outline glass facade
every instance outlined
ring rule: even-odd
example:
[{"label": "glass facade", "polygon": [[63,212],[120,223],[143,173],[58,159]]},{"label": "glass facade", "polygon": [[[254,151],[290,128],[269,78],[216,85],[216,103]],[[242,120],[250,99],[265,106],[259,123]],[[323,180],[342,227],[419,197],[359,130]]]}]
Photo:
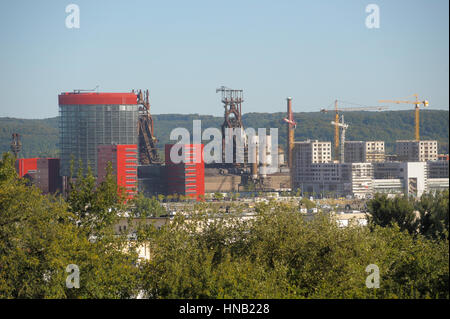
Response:
[{"label": "glass facade", "polygon": [[[70,163],[73,156],[76,168],[79,160],[82,161],[85,170],[89,164],[95,176],[97,173],[97,146],[104,144],[138,144],[138,105],[79,105],[59,104],[59,111],[61,171],[61,176],[70,176]],[[77,174],[75,168],[74,176]]]}]

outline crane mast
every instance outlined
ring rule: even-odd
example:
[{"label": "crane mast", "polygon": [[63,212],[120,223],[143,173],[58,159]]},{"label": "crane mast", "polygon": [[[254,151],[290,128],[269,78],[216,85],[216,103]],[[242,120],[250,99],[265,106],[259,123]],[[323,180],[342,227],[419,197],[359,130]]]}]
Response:
[{"label": "crane mast", "polygon": [[341,131],[340,150],[340,157],[339,159],[340,163],[344,163],[345,161],[344,155],[345,147],[345,141],[346,131],[349,125],[344,122],[344,115],[341,115],[341,117],[340,122],[331,121],[331,124],[335,126],[336,127],[341,128],[342,132]]}]

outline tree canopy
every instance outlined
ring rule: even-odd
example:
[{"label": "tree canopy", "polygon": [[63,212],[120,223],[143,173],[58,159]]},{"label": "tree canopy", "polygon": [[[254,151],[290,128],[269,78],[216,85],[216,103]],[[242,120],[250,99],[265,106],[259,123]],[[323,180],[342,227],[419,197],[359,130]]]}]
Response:
[{"label": "tree canopy", "polygon": [[[118,232],[113,229],[122,218],[121,213],[135,209],[138,216],[148,216],[159,210],[156,199],[125,202],[110,172],[104,182],[97,186],[89,171],[72,181],[69,197],[42,195],[38,188],[28,185],[16,175],[13,156],[5,153],[0,161],[0,298],[135,298],[139,293],[148,298],[449,298],[448,193],[426,195],[416,202],[405,199],[389,199],[378,195],[369,205],[375,217],[371,220],[370,227],[360,226],[339,227],[331,215],[320,214],[312,220],[307,220],[299,213],[297,204],[273,202],[257,204],[254,218],[240,218],[238,213],[243,211],[240,202],[232,202],[228,213],[220,212],[216,203],[186,203],[186,214],[178,214],[158,228],[139,217],[134,229],[129,226],[126,231]],[[380,287],[376,289],[366,288],[366,266],[376,264],[380,271]],[[66,266],[76,264],[80,271],[80,288],[68,288]],[[150,249],[150,259],[140,259],[137,250],[140,244]],[[411,210],[418,210],[419,222],[411,214]],[[129,238],[136,231],[134,239]]]}]

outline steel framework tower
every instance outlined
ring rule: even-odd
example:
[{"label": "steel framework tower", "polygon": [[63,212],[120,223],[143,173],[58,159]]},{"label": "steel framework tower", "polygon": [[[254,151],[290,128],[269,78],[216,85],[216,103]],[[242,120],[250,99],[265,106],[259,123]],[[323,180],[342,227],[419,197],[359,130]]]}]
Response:
[{"label": "steel framework tower", "polygon": [[[222,163],[225,163],[225,148],[226,128],[243,128],[242,117],[242,102],[244,101],[243,96],[243,90],[234,90],[223,86],[217,89],[216,88],[216,93],[221,92],[221,100],[224,105],[224,122],[222,125]],[[236,160],[237,156],[236,151],[236,138],[234,135],[233,140],[233,166],[244,166],[246,163],[237,163]],[[246,145],[243,146],[246,148]]]},{"label": "steel framework tower", "polygon": [[138,127],[139,137],[139,163],[143,165],[147,165],[151,164],[160,163],[161,161],[158,154],[156,145],[158,140],[156,138],[154,134],[154,126],[153,119],[150,113],[149,92],[147,89],[144,94],[140,89],[137,93],[137,104],[142,106],[139,111]]}]

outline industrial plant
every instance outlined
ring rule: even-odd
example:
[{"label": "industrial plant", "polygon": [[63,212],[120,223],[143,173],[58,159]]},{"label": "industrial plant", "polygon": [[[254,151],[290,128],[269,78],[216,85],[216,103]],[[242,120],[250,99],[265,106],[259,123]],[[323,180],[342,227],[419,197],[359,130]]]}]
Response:
[{"label": "industrial plant", "polygon": [[[68,179],[90,170],[99,183],[104,180],[109,163],[119,186],[126,191],[128,199],[139,193],[149,196],[176,194],[202,201],[207,193],[284,192],[296,192],[307,193],[320,198],[332,197],[371,198],[374,193],[403,194],[410,196],[420,196],[425,192],[443,190],[449,187],[448,155],[438,154],[437,141],[419,140],[419,108],[428,106],[428,101],[419,99],[416,94],[414,101],[383,100],[379,102],[414,104],[415,108],[415,140],[397,140],[395,155],[386,155],[384,141],[346,141],[346,132],[352,124],[344,121],[344,111],[383,110],[388,106],[364,107],[342,107],[340,101],[334,101],[334,109],[322,109],[321,112],[335,112],[335,118],[330,127],[334,132],[334,142],[309,139],[304,141],[295,141],[295,128],[302,123],[295,121],[291,97],[286,98],[286,144],[284,149],[280,147],[272,148],[272,136],[267,135],[264,148],[249,148],[249,142],[259,143],[256,136],[246,137],[242,116],[244,97],[243,90],[232,89],[222,86],[215,91],[221,95],[220,100],[224,109],[224,120],[221,128],[222,136],[221,161],[204,162],[204,145],[200,143],[182,145],[184,160],[178,164],[171,160],[170,152],[174,144],[163,145],[164,154],[158,153],[157,124],[151,114],[149,91],[133,90],[128,93],[103,93],[85,90],[77,90],[58,94],[60,139],[59,144],[60,158],[20,158],[21,143],[19,133],[12,135],[11,150],[16,157],[16,167],[18,174],[37,186],[45,193],[58,193],[65,194],[68,190]],[[236,136],[228,136],[230,129],[240,130],[245,136],[243,148],[237,148]],[[226,161],[226,139],[233,141],[232,161]],[[194,157],[201,159],[192,163]]]}]

